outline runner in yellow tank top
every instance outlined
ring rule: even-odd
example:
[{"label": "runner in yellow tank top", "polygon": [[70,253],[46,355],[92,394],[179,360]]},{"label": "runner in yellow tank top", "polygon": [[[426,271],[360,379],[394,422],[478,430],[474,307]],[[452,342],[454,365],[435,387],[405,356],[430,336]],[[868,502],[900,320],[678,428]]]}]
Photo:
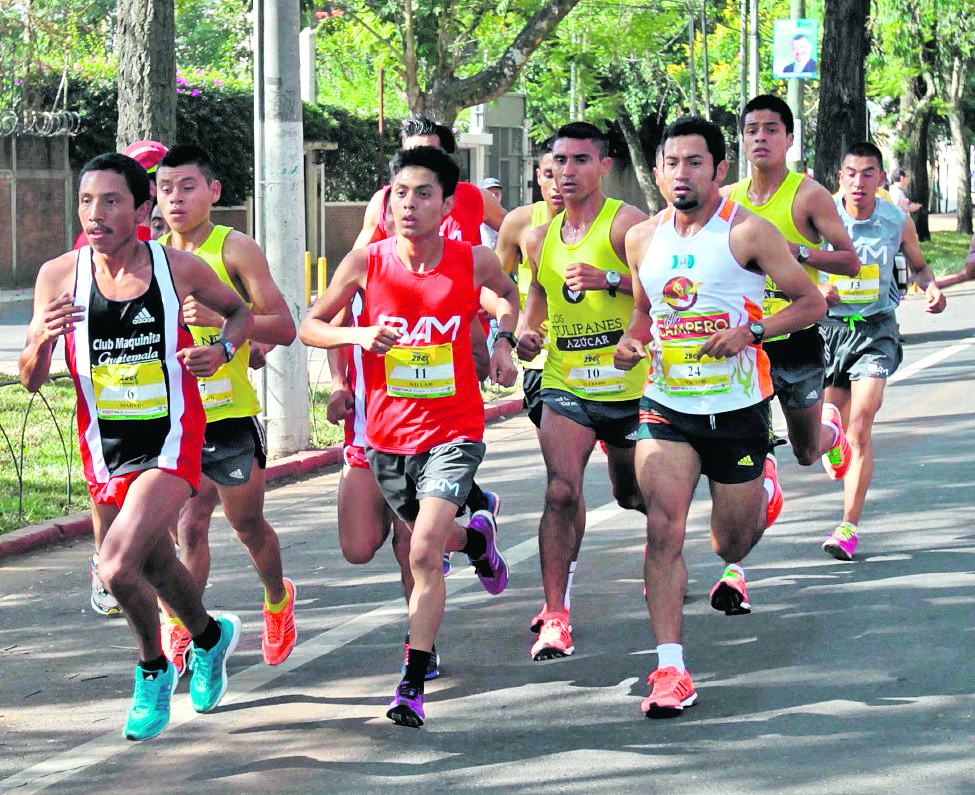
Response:
[{"label": "runner in yellow tank top", "polygon": [[[642,376],[630,378],[612,366],[612,352],[626,327],[633,306],[630,270],[623,264],[625,232],[648,216],[636,208],[605,198],[599,182],[611,167],[604,135],[590,123],[574,122],[558,129],[553,146],[554,176],[566,209],[548,224],[532,231],[527,238],[527,252],[533,274],[517,351],[523,360],[533,360],[542,349],[541,324],[547,321],[550,341],[543,379],[540,442],[548,474],[545,503],[538,533],[545,602],[538,639],[530,652],[534,661],[568,656],[574,652],[565,600],[571,562],[576,558],[584,531],[583,476],[594,442],[605,441],[614,496],[622,507],[643,510],[633,468],[634,435],[638,424],[638,405]],[[602,356],[608,345],[608,361]]]},{"label": "runner in yellow tank top", "polygon": [[[234,530],[247,549],[265,588],[263,658],[269,664],[279,664],[289,655],[296,639],[293,611],[294,585],[283,577],[278,537],[263,515],[265,449],[262,428],[256,416],[260,407],[247,379],[248,358],[243,345],[240,350],[227,349],[228,364],[201,385],[208,420],[203,451],[203,473],[199,493],[189,500],[181,513],[176,534],[181,559],[194,576],[201,592],[208,578],[210,561],[208,534],[210,518],[219,498]],[[295,337],[295,324],[285,300],[272,279],[264,255],[254,241],[242,233],[211,223],[211,205],[220,199],[220,186],[207,153],[195,145],[179,145],[168,151],[157,172],[158,198],[163,217],[172,230],[166,242],[175,248],[196,253],[251,306],[256,320],[251,337],[260,353],[278,344],[289,345]],[[183,317],[197,339],[208,339],[220,319],[190,298],[183,304]],[[178,669],[183,665],[186,646],[185,630],[173,620],[163,625],[163,648]]]},{"label": "runner in yellow tank top", "polygon": [[[722,193],[773,223],[785,237],[792,253],[815,282],[820,281],[817,271],[854,276],[860,268],[858,258],[829,192],[816,181],[790,172],[786,165],[786,153],[793,141],[793,117],[788,105],[778,97],[762,95],[752,99],[746,106],[740,124],[745,154],[752,167],[752,177],[721,189]],[[849,451],[838,412],[831,406],[823,406],[824,366],[822,343],[816,326],[793,333],[786,338],[763,342],[771,364],[773,385],[786,418],[789,438],[797,463],[807,467],[826,454],[848,467]],[[767,284],[765,314],[782,309],[785,299],[774,286]],[[821,248],[823,240],[831,245],[831,249]],[[832,299],[824,287],[827,303]]]}]

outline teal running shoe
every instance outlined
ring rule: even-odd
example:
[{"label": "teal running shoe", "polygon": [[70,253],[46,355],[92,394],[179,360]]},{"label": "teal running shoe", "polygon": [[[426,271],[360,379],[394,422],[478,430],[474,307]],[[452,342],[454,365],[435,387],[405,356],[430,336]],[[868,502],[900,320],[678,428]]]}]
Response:
[{"label": "teal running shoe", "polygon": [[202,713],[211,711],[217,706],[227,690],[228,680],[226,669],[226,660],[237,647],[242,625],[238,616],[228,613],[217,619],[221,632],[220,641],[209,651],[205,651],[193,645],[193,665],[189,688],[192,705],[196,711]]},{"label": "teal running shoe", "polygon": [[167,660],[167,668],[152,679],[146,679],[143,674],[143,669],[138,664],[135,668],[133,698],[123,731],[123,736],[130,740],[146,740],[158,736],[168,724],[170,717],[170,706],[171,696],[176,687],[178,680],[174,666]]}]

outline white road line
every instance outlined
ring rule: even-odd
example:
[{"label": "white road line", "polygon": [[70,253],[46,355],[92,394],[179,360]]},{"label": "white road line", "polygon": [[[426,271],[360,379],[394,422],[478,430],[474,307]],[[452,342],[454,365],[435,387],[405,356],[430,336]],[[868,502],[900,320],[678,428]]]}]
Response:
[{"label": "white road line", "polygon": [[975,337],[971,337],[947,348],[930,354],[917,362],[894,373],[888,380],[888,384],[894,383],[905,380],[930,367],[961,352],[975,342]]},{"label": "white road line", "polygon": [[[328,654],[406,615],[406,608],[401,597],[389,601],[342,624],[298,644],[285,662],[275,667],[258,664],[232,675],[229,693],[220,704],[233,704],[258,691],[262,691],[278,678]],[[111,758],[142,747],[142,743],[123,740],[120,728],[41,762],[0,781],[0,792],[13,792],[23,795],[41,792],[62,781]],[[191,707],[185,692],[174,701],[169,724],[162,736],[162,742],[178,727],[200,717]],[[504,549],[504,556],[510,567],[538,555],[538,538],[530,538],[512,547]],[[587,512],[587,528],[592,530],[626,512],[613,501]],[[460,592],[478,584],[471,568],[450,576],[446,581],[448,595]]]}]

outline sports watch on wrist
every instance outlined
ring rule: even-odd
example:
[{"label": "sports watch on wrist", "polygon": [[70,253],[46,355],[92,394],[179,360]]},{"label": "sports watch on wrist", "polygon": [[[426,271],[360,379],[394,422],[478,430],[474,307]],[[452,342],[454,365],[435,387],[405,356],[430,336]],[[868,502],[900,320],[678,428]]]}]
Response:
[{"label": "sports watch on wrist", "polygon": [[233,358],[237,349],[233,343],[225,339],[221,338],[216,341],[215,344],[220,345],[223,349],[227,362],[230,362]]},{"label": "sports watch on wrist", "polygon": [[763,323],[759,321],[752,321],[748,323],[748,328],[753,338],[754,343],[759,343],[763,340],[765,333],[765,327]]},{"label": "sports watch on wrist", "polygon": [[513,351],[517,346],[517,339],[512,331],[500,331],[495,334],[495,339],[502,339],[508,342]]},{"label": "sports watch on wrist", "polygon": [[622,280],[622,277],[620,273],[614,270],[608,270],[605,274],[608,292],[611,297],[615,297],[616,292],[620,285]]},{"label": "sports watch on wrist", "polygon": [[811,250],[809,246],[803,245],[799,245],[796,259],[800,264],[804,263],[808,261],[811,255]]}]

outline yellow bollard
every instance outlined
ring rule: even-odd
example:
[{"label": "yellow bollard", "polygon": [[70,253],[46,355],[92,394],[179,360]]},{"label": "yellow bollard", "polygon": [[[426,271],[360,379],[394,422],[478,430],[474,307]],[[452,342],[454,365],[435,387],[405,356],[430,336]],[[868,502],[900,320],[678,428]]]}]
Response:
[{"label": "yellow bollard", "polygon": [[306,297],[306,305],[311,305],[311,253],[308,251],[305,252],[305,275]]},{"label": "yellow bollard", "polygon": [[317,275],[318,295],[319,299],[324,293],[326,285],[327,263],[327,259],[324,257],[319,257],[317,262],[318,270]]}]

